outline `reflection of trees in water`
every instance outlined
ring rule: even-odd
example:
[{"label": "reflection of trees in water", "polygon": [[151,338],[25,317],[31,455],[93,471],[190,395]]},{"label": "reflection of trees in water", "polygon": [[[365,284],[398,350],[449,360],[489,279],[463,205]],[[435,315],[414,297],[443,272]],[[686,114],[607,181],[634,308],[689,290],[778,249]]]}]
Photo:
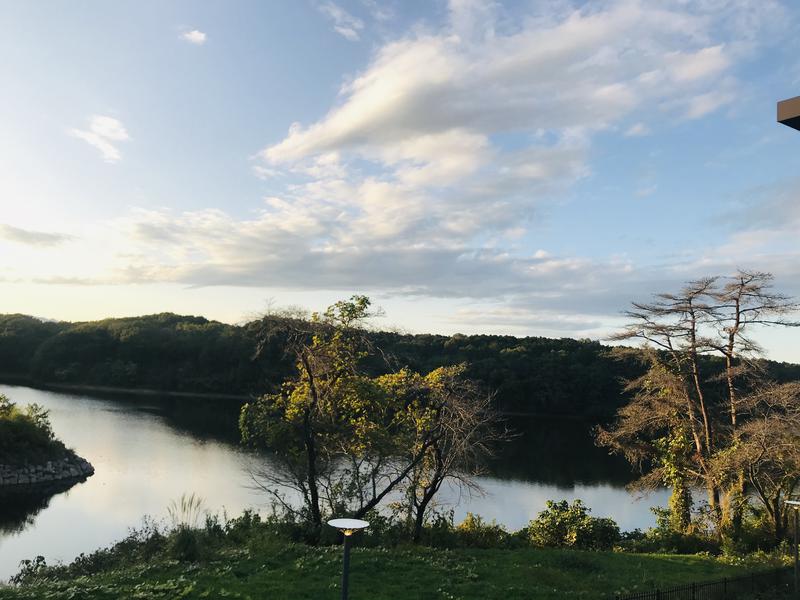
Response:
[{"label": "reflection of trees in water", "polygon": [[636,479],[630,467],[622,457],[608,455],[608,450],[595,446],[593,431],[594,424],[585,421],[549,418],[513,418],[508,423],[519,436],[509,444],[490,468],[492,475],[505,479],[511,479],[555,485],[561,487],[571,487],[576,484],[608,484],[621,487]]},{"label": "reflection of trees in water", "polygon": [[[519,436],[504,447],[500,456],[489,465],[490,475],[495,477],[571,487],[577,483],[590,484],[608,484],[623,487],[636,478],[628,463],[622,457],[609,455],[608,450],[595,445],[593,429],[596,423],[580,420],[552,418],[512,417],[507,423]],[[238,422],[239,403],[227,401],[214,401],[170,398],[168,402],[159,405],[157,411],[172,428],[201,439],[213,439],[237,445],[239,441]]]},{"label": "reflection of trees in water", "polygon": [[50,501],[54,496],[71,488],[77,482],[73,479],[64,481],[50,483],[45,485],[23,486],[19,489],[0,489],[0,534],[12,534],[21,532],[33,524],[37,515],[43,510],[49,506]]},{"label": "reflection of trees in water", "polygon": [[[580,420],[549,417],[509,417],[507,423],[519,436],[505,447],[498,458],[489,465],[490,475],[500,478],[555,485],[569,488],[577,483],[590,484],[609,484],[622,487],[636,478],[627,462],[620,457],[608,455],[608,450],[595,446],[593,430],[596,423]],[[103,395],[105,399],[127,407],[132,411],[155,415],[176,432],[200,440],[214,440],[235,446],[239,445],[238,417],[241,403],[234,400],[166,396],[147,398],[128,395]]]},{"label": "reflection of trees in water", "polygon": [[172,429],[181,434],[188,435],[200,440],[215,440],[235,445],[239,443],[238,417],[243,401],[189,396],[142,396],[123,392],[115,393],[92,394],[88,396],[108,401],[131,411],[153,415],[161,419]]},{"label": "reflection of trees in water", "polygon": [[[594,441],[594,422],[548,417],[512,417],[507,423],[519,436],[504,447],[496,460],[489,465],[490,475],[503,479],[511,479],[555,485],[561,487],[571,487],[576,484],[607,484],[622,487],[633,481],[636,477],[628,463],[621,457],[609,455],[608,450],[597,446]],[[171,398],[156,410],[172,428],[200,439],[212,439],[238,445],[239,441],[238,422],[239,404],[231,401],[214,401],[179,398]]]},{"label": "reflection of trees in water", "polygon": [[191,398],[170,398],[168,402],[161,404],[159,412],[170,426],[179,431],[188,433],[197,438],[220,441],[238,445],[240,438],[238,424],[239,414],[242,403],[232,400],[215,400]]}]

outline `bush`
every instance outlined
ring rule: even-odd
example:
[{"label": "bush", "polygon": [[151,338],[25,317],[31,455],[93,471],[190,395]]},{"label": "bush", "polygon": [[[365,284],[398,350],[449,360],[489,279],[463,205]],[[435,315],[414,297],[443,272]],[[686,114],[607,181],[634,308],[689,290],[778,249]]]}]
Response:
[{"label": "bush", "polygon": [[[773,521],[766,511],[763,506],[748,504],[746,508],[737,540],[725,530],[721,550],[724,555],[739,556],[760,551],[770,552],[779,546],[780,541],[776,540]],[[787,537],[791,537],[791,530],[786,532]]]},{"label": "bush", "polygon": [[31,560],[27,559],[20,561],[20,569],[18,573],[10,578],[9,582],[14,585],[18,585],[27,582],[42,579],[48,568],[45,558],[40,555]]},{"label": "bush", "polygon": [[547,501],[547,508],[539,514],[535,520],[531,521],[527,529],[528,537],[533,545],[553,547],[572,547],[585,549],[604,550],[611,549],[620,539],[619,527],[612,519],[590,517],[588,508],[579,500],[575,500],[571,506],[565,499],[559,502]]},{"label": "bush", "polygon": [[645,533],[638,529],[631,532],[627,532],[621,536],[619,546],[622,550],[643,553],[692,554],[705,553],[716,554],[720,551],[719,542],[694,522],[687,533],[675,531],[672,527],[673,520],[669,509],[654,507],[650,509],[656,516],[656,527],[648,529]]},{"label": "bush", "polygon": [[481,517],[468,512],[464,520],[455,529],[456,534],[460,546],[484,548],[497,548],[507,545],[509,538],[509,534],[501,525],[497,524],[494,520],[490,523],[486,523]]},{"label": "bush", "polygon": [[169,538],[168,553],[170,557],[183,562],[195,562],[200,556],[200,550],[201,544],[199,539],[200,533],[196,530],[182,526],[173,532]]},{"label": "bush", "polygon": [[426,518],[420,541],[424,545],[441,548],[445,548],[454,547],[456,543],[455,537],[454,514],[453,510],[434,510],[429,512]]}]

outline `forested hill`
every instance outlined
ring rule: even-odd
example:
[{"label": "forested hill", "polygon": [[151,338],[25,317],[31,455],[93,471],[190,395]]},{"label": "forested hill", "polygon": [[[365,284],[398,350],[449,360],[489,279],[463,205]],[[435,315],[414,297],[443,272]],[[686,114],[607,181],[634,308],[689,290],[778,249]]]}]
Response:
[{"label": "forested hill", "polygon": [[[227,394],[254,394],[277,389],[283,379],[292,374],[293,364],[284,354],[281,334],[274,335],[258,361],[253,358],[259,332],[265,327],[279,329],[277,320],[255,321],[241,326],[227,325],[200,317],[163,314],[80,323],[48,322],[24,315],[0,315],[0,378],[30,381],[34,384],[64,384]],[[444,364],[469,363],[471,376],[497,392],[498,407],[505,412],[600,417],[609,416],[622,401],[622,379],[640,374],[641,366],[631,357],[621,358],[618,350],[587,340],[481,335],[465,336],[413,335],[379,332],[373,334],[375,345],[401,365],[425,372]],[[779,380],[800,379],[800,366],[783,363],[770,363],[769,368]]]}]

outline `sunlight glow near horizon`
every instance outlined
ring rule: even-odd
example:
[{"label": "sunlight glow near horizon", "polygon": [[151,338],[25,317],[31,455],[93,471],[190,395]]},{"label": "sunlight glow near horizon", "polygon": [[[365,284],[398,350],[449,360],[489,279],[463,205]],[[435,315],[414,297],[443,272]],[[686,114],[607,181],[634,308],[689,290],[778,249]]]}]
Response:
[{"label": "sunlight glow near horizon", "polygon": [[[701,275],[727,275],[738,267],[771,271],[781,291],[800,296],[800,187],[795,173],[800,134],[775,123],[775,101],[800,91],[800,71],[792,67],[800,42],[793,36],[800,10],[791,3],[772,0],[687,4],[676,0],[545,3],[503,2],[367,3],[343,0],[326,12],[313,2],[267,4],[245,1],[233,7],[192,3],[124,2],[94,7],[91,21],[77,7],[43,3],[10,2],[0,51],[10,58],[5,79],[13,93],[0,100],[0,310],[74,321],[172,311],[236,323],[262,312],[268,300],[318,309],[354,293],[367,293],[386,310],[385,324],[418,333],[499,333],[599,339],[618,326],[627,304]],[[796,331],[768,331],[759,336],[771,358],[800,362]]]}]

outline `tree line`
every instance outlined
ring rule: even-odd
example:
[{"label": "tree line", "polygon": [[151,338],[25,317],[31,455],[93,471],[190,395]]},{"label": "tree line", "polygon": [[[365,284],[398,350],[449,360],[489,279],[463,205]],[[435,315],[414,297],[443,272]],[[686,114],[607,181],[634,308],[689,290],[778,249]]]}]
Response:
[{"label": "tree line", "polygon": [[[0,315],[0,378],[24,380],[36,384],[63,384],[155,389],[169,391],[250,395],[276,391],[297,367],[287,353],[286,315],[274,314],[239,325],[229,325],[199,317],[164,313],[146,316],[73,323],[44,321],[24,314]],[[372,374],[388,373],[385,356],[395,364],[424,374],[443,366],[466,364],[466,376],[493,390],[496,408],[505,413],[578,416],[598,420],[610,418],[629,396],[622,381],[636,378],[645,372],[638,353],[631,354],[592,340],[559,339],[492,335],[437,335],[371,331],[367,334],[374,346],[382,349],[382,355],[367,360],[367,368]],[[800,365],[762,361],[764,368],[779,381],[800,380]],[[725,361],[708,356],[699,356],[706,372],[723,372]],[[273,332],[264,339],[264,331]]]}]

